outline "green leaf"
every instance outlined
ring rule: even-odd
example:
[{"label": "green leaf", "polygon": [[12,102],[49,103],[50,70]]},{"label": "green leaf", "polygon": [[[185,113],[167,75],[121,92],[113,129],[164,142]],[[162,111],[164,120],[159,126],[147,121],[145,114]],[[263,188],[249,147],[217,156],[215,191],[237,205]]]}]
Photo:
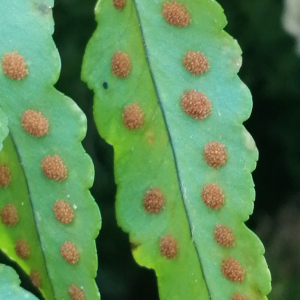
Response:
[{"label": "green leaf", "polygon": [[[9,129],[10,133],[0,154],[1,166],[9,169],[11,181],[0,187],[0,207],[1,211],[0,234],[0,249],[19,264],[30,276],[35,285],[39,286],[46,299],[75,299],[74,294],[84,293],[86,299],[99,299],[99,294],[94,280],[97,268],[97,259],[94,239],[98,234],[101,222],[98,208],[88,190],[93,183],[94,173],[92,162],[80,143],[86,134],[86,117],[73,101],[56,90],[53,86],[58,78],[60,70],[60,59],[52,37],[54,26],[52,15],[53,1],[17,0],[13,2],[6,0],[0,6],[0,56],[2,60],[2,67],[0,71],[0,106],[8,117]],[[55,162],[48,158],[57,155]]]},{"label": "green leaf", "polygon": [[[255,167],[258,154],[254,141],[241,123],[248,118],[252,108],[251,96],[249,91],[236,75],[241,65],[241,51],[236,41],[221,29],[227,24],[222,9],[214,0],[181,0],[192,21],[175,13],[183,7],[173,2],[165,5],[171,5],[170,21],[182,26],[170,25],[162,15],[163,1],[127,0],[126,6],[121,9],[122,1],[99,0],[96,9],[97,29],[88,45],[84,59],[82,77],[95,92],[94,114],[99,132],[115,149],[115,176],[118,189],[116,208],[118,223],[130,236],[135,259],[140,264],[156,271],[161,299],[211,299],[215,300],[236,299],[235,293],[239,293],[250,299],[265,299],[270,290],[270,274],[263,256],[264,248],[260,241],[244,224],[253,210],[254,192],[251,174]],[[198,111],[198,117],[205,120],[194,119],[185,113],[181,106],[181,97],[190,90],[204,93],[207,99],[211,100],[212,110],[210,116],[204,116]],[[203,53],[209,63],[209,70],[200,75],[194,75],[186,69],[182,59],[188,51]],[[217,182],[225,198],[225,202],[220,209],[212,209],[204,204],[203,187]],[[211,167],[204,159],[204,147],[211,142],[218,142],[217,147],[221,154],[225,151],[220,144],[225,146],[228,156],[226,163],[218,168]],[[216,225],[225,225],[225,239],[231,247],[221,246],[220,231]],[[147,213],[151,207],[160,210],[159,200],[165,198],[164,208],[157,213]],[[223,163],[227,157],[209,152],[211,156]],[[150,203],[145,209],[145,202],[149,200],[157,201],[155,207]],[[186,109],[191,109],[192,98],[187,100]],[[214,184],[211,189],[217,194],[221,191]],[[234,258],[240,265],[231,261],[229,257]],[[220,192],[215,199],[222,200]],[[230,239],[234,236],[235,246]],[[199,97],[203,99],[203,95],[195,94]],[[197,108],[200,100],[194,104]]]},{"label": "green leaf", "polygon": [[37,299],[36,297],[19,286],[20,282],[19,278],[16,272],[10,267],[0,264],[0,291],[1,299],[18,300],[24,299],[33,300]]}]

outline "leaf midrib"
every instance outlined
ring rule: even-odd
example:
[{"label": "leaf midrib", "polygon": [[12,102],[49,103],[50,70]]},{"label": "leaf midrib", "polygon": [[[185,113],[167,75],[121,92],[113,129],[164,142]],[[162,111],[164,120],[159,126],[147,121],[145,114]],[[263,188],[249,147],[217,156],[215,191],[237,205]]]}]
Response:
[{"label": "leaf midrib", "polygon": [[40,236],[40,233],[37,224],[34,207],[28,181],[26,173],[24,169],[24,165],[21,162],[21,156],[18,150],[17,144],[16,144],[14,139],[13,136],[11,128],[9,128],[9,137],[10,137],[15,150],[25,179],[26,184],[26,188],[28,193],[30,203],[33,213],[33,217],[36,230],[38,238],[39,243],[41,247],[41,250],[46,272],[49,279],[49,281],[54,299],[56,299],[54,289],[51,278],[49,273],[47,261],[44,253]]},{"label": "leaf midrib", "polygon": [[183,187],[177,160],[176,150],[173,144],[171,133],[170,133],[163,105],[162,104],[157,86],[154,75],[152,71],[151,65],[150,61],[148,57],[148,53],[147,44],[140,19],[140,14],[136,4],[136,0],[133,0],[134,5],[136,12],[140,30],[144,48],[146,60],[148,65],[151,78],[153,84],[159,107],[160,107],[166,128],[174,159],[174,160],[178,182],[180,190],[180,194],[186,214],[188,221],[192,241],[196,250],[198,259],[200,264],[200,267],[209,295],[211,294],[204,272],[202,268],[202,263],[198,247],[197,247],[193,238],[192,231],[192,227],[191,218],[190,218],[184,196],[184,187]]}]

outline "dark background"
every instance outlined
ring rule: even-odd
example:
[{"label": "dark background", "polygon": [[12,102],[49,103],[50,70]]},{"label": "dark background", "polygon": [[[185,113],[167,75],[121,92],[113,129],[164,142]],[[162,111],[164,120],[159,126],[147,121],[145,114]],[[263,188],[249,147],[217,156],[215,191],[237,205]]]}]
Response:
[{"label": "dark background", "polygon": [[[256,141],[260,156],[257,168],[253,174],[256,190],[256,198],[254,214],[246,224],[260,237],[266,248],[266,257],[273,278],[273,290],[268,299],[273,300],[300,300],[300,294],[300,110],[300,59],[295,52],[295,42],[282,28],[283,1],[279,0],[218,0],[224,9],[228,21],[227,32],[237,39],[243,51],[243,65],[239,74],[242,80],[248,85],[253,95],[254,107],[251,118],[244,124]],[[80,79],[80,69],[86,45],[96,26],[94,15],[95,0],[57,0],[53,11],[55,22],[55,31],[54,38],[61,56],[62,68],[60,79],[56,85],[57,89],[74,99],[88,117],[88,131],[83,145],[94,161],[96,172],[95,183],[91,191],[100,207],[103,223],[97,242],[99,261],[99,268],[96,280],[100,290],[102,300],[157,300],[158,296],[155,273],[137,265],[131,255],[128,237],[116,224],[114,208],[116,187],[114,183],[113,166],[113,149],[100,138],[96,130],[92,115],[93,94]],[[31,289],[30,284],[25,280],[24,287]]]}]

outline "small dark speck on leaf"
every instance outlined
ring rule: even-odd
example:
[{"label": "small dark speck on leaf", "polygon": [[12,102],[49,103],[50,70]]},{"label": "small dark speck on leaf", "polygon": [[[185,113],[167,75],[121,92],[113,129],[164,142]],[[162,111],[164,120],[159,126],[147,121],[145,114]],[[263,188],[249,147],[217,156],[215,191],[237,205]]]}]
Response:
[{"label": "small dark speck on leaf", "polygon": [[41,13],[45,15],[49,13],[50,11],[51,13],[52,7],[43,3],[39,3],[41,4],[36,4],[37,8]]},{"label": "small dark speck on leaf", "polygon": [[105,82],[103,84],[104,89],[108,89],[108,84],[109,83]]},{"label": "small dark speck on leaf", "polygon": [[131,251],[133,251],[137,249],[137,248],[141,245],[133,242],[130,242],[130,247]]}]

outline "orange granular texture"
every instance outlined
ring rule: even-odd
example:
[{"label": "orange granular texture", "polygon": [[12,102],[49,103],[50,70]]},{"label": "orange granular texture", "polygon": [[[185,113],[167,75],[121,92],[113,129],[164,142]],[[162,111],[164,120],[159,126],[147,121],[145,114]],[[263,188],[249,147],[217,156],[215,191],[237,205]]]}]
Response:
[{"label": "orange granular texture", "polygon": [[79,287],[74,284],[70,286],[69,285],[68,292],[72,300],[85,300],[85,296],[83,292]]},{"label": "orange granular texture", "polygon": [[30,274],[30,278],[32,283],[36,288],[40,288],[42,286],[42,282],[40,274],[35,270],[31,270]]},{"label": "orange granular texture", "polygon": [[166,257],[166,259],[172,259],[177,257],[178,250],[178,246],[177,242],[170,233],[165,237],[161,237],[159,242],[160,250],[161,255]]},{"label": "orange granular texture", "polygon": [[205,72],[209,70],[209,63],[204,54],[199,52],[199,51],[190,51],[186,52],[184,57],[183,60],[183,65],[185,66],[186,70],[190,71],[193,75],[201,75]]},{"label": "orange granular texture", "polygon": [[11,178],[10,169],[6,166],[0,163],[0,187],[2,187],[6,188],[9,184],[11,182]]},{"label": "orange granular texture", "polygon": [[24,58],[24,57],[19,55],[18,52],[14,52],[10,53],[8,51],[2,59],[2,68],[5,75],[12,79],[15,79],[20,80],[24,78],[28,73],[28,72]]},{"label": "orange granular texture", "polygon": [[248,298],[243,295],[236,292],[231,298],[231,300],[248,300]]},{"label": "orange granular texture", "polygon": [[203,188],[201,192],[201,197],[206,206],[215,210],[217,210],[221,208],[224,203],[224,198],[225,198],[222,190],[219,186],[218,183],[213,183],[211,184],[206,184]]},{"label": "orange granular texture", "polygon": [[227,279],[236,283],[239,282],[243,282],[245,278],[245,272],[244,270],[238,261],[230,257],[229,257],[222,261],[221,270],[222,273]]},{"label": "orange granular texture", "polygon": [[0,210],[0,214],[1,220],[3,224],[9,227],[11,226],[15,226],[19,221],[19,218],[18,213],[16,207],[12,204],[7,204]]},{"label": "orange granular texture", "polygon": [[143,206],[147,213],[152,213],[156,214],[162,210],[165,202],[165,198],[163,194],[159,188],[151,188],[151,189],[147,191],[143,199]]},{"label": "orange granular texture", "polygon": [[181,106],[184,112],[190,116],[191,117],[197,120],[203,120],[210,115],[212,110],[211,101],[206,98],[205,94],[200,92],[196,92],[195,90],[191,90],[187,92],[186,92],[182,95],[181,102]]},{"label": "orange granular texture", "polygon": [[57,200],[53,207],[54,214],[57,220],[64,224],[66,224],[71,223],[74,217],[74,211],[71,207],[69,203],[68,203],[63,200]]},{"label": "orange granular texture", "polygon": [[131,68],[131,62],[128,55],[124,52],[120,52],[119,50],[112,56],[111,63],[111,68],[113,75],[118,77],[122,79],[129,76],[129,75]]},{"label": "orange granular texture", "polygon": [[214,142],[210,141],[204,148],[203,154],[205,162],[212,167],[218,169],[223,165],[225,165],[226,162],[228,158],[227,152],[225,148],[225,145],[221,144],[218,142]]},{"label": "orange granular texture", "polygon": [[124,108],[122,116],[123,122],[126,128],[130,130],[138,129],[143,125],[144,121],[144,113],[140,107],[138,103],[133,103],[129,105],[124,107]]},{"label": "orange granular texture", "polygon": [[225,225],[218,225],[218,223],[215,227],[214,232],[214,238],[221,246],[226,247],[231,247],[235,246],[235,238],[231,230]]},{"label": "orange granular texture", "polygon": [[126,4],[126,0],[113,0],[113,4],[115,8],[119,10],[123,9]]},{"label": "orange granular texture", "polygon": [[21,124],[23,129],[28,133],[35,136],[40,137],[44,136],[44,135],[48,134],[49,128],[49,123],[47,119],[43,116],[41,112],[37,112],[33,110],[28,110],[23,113],[21,120]]},{"label": "orange granular texture", "polygon": [[162,15],[170,25],[176,25],[179,27],[186,27],[191,21],[190,15],[182,3],[180,3],[173,1],[169,1],[171,2],[165,2],[162,7]]},{"label": "orange granular texture", "polygon": [[21,239],[16,242],[15,249],[16,253],[20,258],[25,259],[29,258],[30,254],[30,248],[26,241],[27,240]]},{"label": "orange granular texture", "polygon": [[42,160],[42,165],[41,167],[43,171],[45,176],[53,180],[60,181],[61,181],[67,178],[67,169],[60,157],[57,155],[53,155],[52,157],[49,155]]},{"label": "orange granular texture", "polygon": [[67,241],[61,246],[60,251],[60,253],[63,258],[70,264],[74,264],[78,262],[79,260],[79,253],[74,243]]}]

